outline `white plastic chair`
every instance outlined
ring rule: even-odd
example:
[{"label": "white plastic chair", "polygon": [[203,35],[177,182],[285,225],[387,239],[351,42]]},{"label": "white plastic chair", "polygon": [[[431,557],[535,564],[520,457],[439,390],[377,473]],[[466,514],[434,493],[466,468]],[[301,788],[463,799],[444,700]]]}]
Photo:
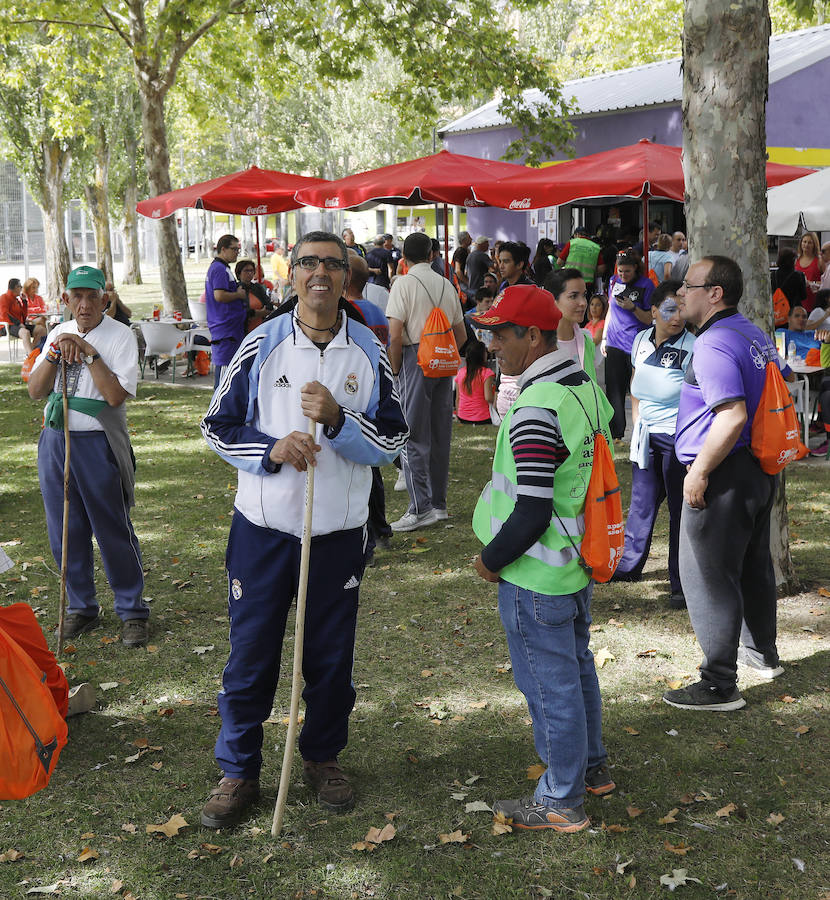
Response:
[{"label": "white plastic chair", "polygon": [[809,425],[811,412],[809,398],[809,382],[807,378],[796,377],[795,381],[788,384],[788,388],[793,398],[793,402],[796,413],[801,419],[803,423],[804,433],[803,439],[805,446],[809,446]]},{"label": "white plastic chair", "polygon": [[0,324],[5,330],[5,335],[8,345],[9,361],[17,360],[19,355],[18,351],[21,343],[20,338],[12,335],[10,323],[0,319]]},{"label": "white plastic chair", "polygon": [[174,323],[158,322],[142,322],[140,325],[145,344],[144,358],[141,364],[141,377],[144,378],[144,371],[147,359],[151,357],[156,357],[156,376],[158,380],[158,363],[160,355],[169,355],[172,359],[172,379],[175,383],[176,361],[176,356],[186,352],[186,332],[179,330]]},{"label": "white plastic chair", "polygon": [[206,303],[203,303],[188,299],[188,306],[190,317],[195,322],[201,325],[207,325]]}]

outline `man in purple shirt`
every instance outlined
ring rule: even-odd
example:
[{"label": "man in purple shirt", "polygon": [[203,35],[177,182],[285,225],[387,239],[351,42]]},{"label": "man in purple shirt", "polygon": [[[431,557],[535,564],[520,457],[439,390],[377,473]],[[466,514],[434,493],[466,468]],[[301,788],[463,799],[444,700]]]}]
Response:
[{"label": "man in purple shirt", "polygon": [[[674,452],[686,469],[680,531],[679,571],[692,625],[704,655],[699,681],[663,694],[664,701],[678,708],[731,711],[746,705],[737,687],[737,664],[748,667],[770,680],[782,673],[776,645],[776,588],[770,549],[770,518],[777,478],[763,472],[750,450],[751,429],[765,381],[766,362],[779,361],[773,340],[736,310],[743,290],[742,272],[735,261],[713,254],[691,265],[677,297],[687,320],[699,329],[680,396]],[[784,377],[793,377],[789,367],[783,366]]]},{"label": "man in purple shirt", "polygon": [[211,350],[215,371],[215,386],[220,383],[223,368],[228,365],[244,337],[248,306],[247,293],[234,279],[230,266],[237,260],[241,247],[239,239],[227,233],[218,239],[216,247],[216,255],[207,272],[205,292],[207,323],[211,336]]}]

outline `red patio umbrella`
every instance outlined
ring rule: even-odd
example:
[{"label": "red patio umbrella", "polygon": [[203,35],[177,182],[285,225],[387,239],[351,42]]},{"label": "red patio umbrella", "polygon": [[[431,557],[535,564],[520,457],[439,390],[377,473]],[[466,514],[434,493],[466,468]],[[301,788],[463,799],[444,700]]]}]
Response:
[{"label": "red patio umbrella", "polygon": [[[302,206],[293,199],[298,188],[325,183],[324,179],[314,178],[254,167],[233,173],[176,190],[139,202],[136,209],[143,216],[156,219],[164,218],[183,208],[194,208],[231,214],[254,216],[273,214],[296,209]],[[257,252],[258,273],[261,269],[260,260],[259,222],[256,218]]]},{"label": "red patio umbrella", "polygon": [[176,190],[139,202],[136,207],[138,212],[146,217],[158,219],[167,217],[179,209],[188,207],[226,213],[252,216],[272,214],[296,209],[302,205],[293,199],[297,189],[312,185],[326,183],[324,179],[314,178],[254,167]]},{"label": "red patio umbrella", "polygon": [[[539,169],[525,168],[514,176],[496,181],[482,179],[473,184],[474,196],[490,205],[510,209],[529,209],[556,205],[589,199],[626,197],[643,200],[643,221],[648,223],[648,200],[653,197],[683,202],[685,182],[681,159],[681,148],[659,144],[643,139],[635,144],[594,154]],[[767,163],[767,186],[779,185],[811,173],[813,169]],[[644,263],[647,268],[647,248]]]},{"label": "red patio umbrella", "polygon": [[486,205],[474,199],[471,184],[506,177],[527,170],[524,166],[457,154],[442,149],[436,154],[364,172],[297,191],[296,198],[302,204],[327,209],[344,209],[356,207],[368,202],[402,205],[410,204],[441,203],[444,207],[445,267],[449,274],[447,222],[447,205],[469,206]]}]

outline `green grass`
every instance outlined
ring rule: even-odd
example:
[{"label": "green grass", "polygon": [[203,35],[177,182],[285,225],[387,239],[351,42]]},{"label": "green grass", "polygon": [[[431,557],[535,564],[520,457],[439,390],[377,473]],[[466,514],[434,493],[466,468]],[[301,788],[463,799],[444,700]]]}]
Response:
[{"label": "green grass", "polygon": [[[109,589],[98,571],[105,625],[78,640],[66,666],[70,682],[120,683],[100,696],[95,712],[70,720],[70,739],[48,788],[23,802],[1,802],[0,852],[13,848],[25,856],[0,863],[0,898],[22,897],[29,888],[59,882],[63,897],[107,897],[116,879],[139,900],[176,898],[330,898],[667,897],[659,876],[681,867],[700,881],[678,889],[680,896],[819,899],[830,889],[828,739],[828,598],[817,591],[825,574],[830,466],[814,460],[788,469],[794,560],[803,592],[781,599],[780,646],[787,673],[770,685],[750,676],[742,684],[748,707],[739,713],[699,715],[669,708],[659,700],[667,682],[693,677],[700,657],[685,613],[667,610],[666,516],[660,518],[652,560],[643,583],[598,586],[595,593],[593,646],[615,656],[598,671],[604,700],[604,732],[619,790],[609,798],[586,801],[594,829],[574,835],[492,834],[489,813],[465,813],[465,802],[528,794],[527,766],[537,763],[525,703],[513,685],[493,587],[477,579],[469,565],[478,548],[469,526],[473,504],[488,475],[495,429],[458,429],[453,442],[449,523],[394,540],[393,549],[380,552],[362,587],[354,679],[359,693],[343,763],[355,778],[357,809],[341,818],[322,812],[302,785],[297,755],[282,841],[270,839],[270,825],[282,757],[293,643],[290,624],[273,718],[265,727],[264,802],[248,823],[226,834],[189,827],[173,839],[146,834],[145,827],[180,813],[192,824],[218,775],[211,751],[217,734],[216,693],[228,649],[223,556],[235,486],[234,472],[203,445],[197,425],[209,396],[180,387],[142,383],[128,413],[139,467],[134,523],[142,545],[152,612],[152,649],[129,652],[121,648]],[[0,539],[20,565],[0,577],[2,602],[27,601],[35,607],[49,637],[57,619],[58,579],[48,548],[35,464],[41,404],[31,402],[9,366],[0,371]],[[371,854],[350,847],[393,812],[397,835]],[[393,470],[385,469],[389,520],[403,513],[404,495],[392,493]],[[458,829],[471,836],[466,844],[440,844],[438,835]],[[126,764],[140,740],[161,748]],[[76,859],[88,845],[100,855],[85,864]],[[630,468],[623,459],[617,467],[627,492]],[[691,847],[684,857],[666,850],[666,843]],[[715,814],[731,802],[738,808],[727,817]],[[675,823],[657,824],[674,807]],[[786,817],[776,826],[767,820],[772,812]]]}]

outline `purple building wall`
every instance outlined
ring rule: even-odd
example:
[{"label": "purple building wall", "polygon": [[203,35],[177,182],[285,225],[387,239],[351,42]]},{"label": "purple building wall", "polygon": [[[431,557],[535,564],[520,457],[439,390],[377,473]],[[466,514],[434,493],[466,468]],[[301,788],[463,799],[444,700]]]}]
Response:
[{"label": "purple building wall", "polygon": [[[830,58],[805,68],[771,85],[767,107],[767,145],[773,147],[830,148],[830,118],[823,113],[819,97],[820,85],[830,83]],[[682,107],[677,103],[648,109],[615,111],[607,114],[594,114],[572,121],[576,133],[572,144],[573,156],[578,157],[635,143],[642,138],[673,146],[682,146]],[[486,208],[467,209],[467,229],[472,235],[483,234],[495,239],[520,239],[535,247],[536,235],[531,233],[528,212]],[[490,159],[500,159],[511,141],[520,135],[514,127],[445,135],[444,146],[454,152]],[[559,153],[554,158],[558,160],[570,158],[568,153]],[[560,210],[563,220],[569,217],[568,208]],[[560,230],[561,239],[566,238],[567,227]]]}]

